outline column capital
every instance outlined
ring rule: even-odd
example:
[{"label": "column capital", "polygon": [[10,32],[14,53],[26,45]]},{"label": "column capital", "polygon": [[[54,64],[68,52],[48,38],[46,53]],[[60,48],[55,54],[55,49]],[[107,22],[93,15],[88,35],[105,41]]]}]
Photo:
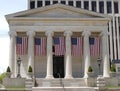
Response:
[{"label": "column capital", "polygon": [[54,34],[54,32],[52,31],[46,31],[45,34],[47,36],[53,36]]},{"label": "column capital", "polygon": [[106,31],[102,31],[100,35],[101,36],[106,36],[110,34]]},{"label": "column capital", "polygon": [[83,31],[82,36],[90,36],[91,34],[91,32],[89,31]]},{"label": "column capital", "polygon": [[67,35],[71,36],[72,35],[72,31],[65,31],[64,34],[64,36],[68,36]]},{"label": "column capital", "polygon": [[17,36],[17,35],[16,31],[10,31],[7,33],[11,36]]},{"label": "column capital", "polygon": [[27,35],[30,36],[35,36],[35,32],[33,31],[27,31]]}]

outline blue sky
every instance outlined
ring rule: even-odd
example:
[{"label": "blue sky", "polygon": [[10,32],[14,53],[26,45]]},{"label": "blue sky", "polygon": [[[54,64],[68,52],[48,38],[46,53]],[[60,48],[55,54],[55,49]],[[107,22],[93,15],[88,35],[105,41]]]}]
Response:
[{"label": "blue sky", "polygon": [[0,73],[4,72],[6,69],[8,65],[9,61],[9,39],[10,41],[8,34],[9,28],[5,18],[5,15],[17,12],[24,10],[28,9],[27,8],[27,1],[29,0],[2,0],[0,4]]}]

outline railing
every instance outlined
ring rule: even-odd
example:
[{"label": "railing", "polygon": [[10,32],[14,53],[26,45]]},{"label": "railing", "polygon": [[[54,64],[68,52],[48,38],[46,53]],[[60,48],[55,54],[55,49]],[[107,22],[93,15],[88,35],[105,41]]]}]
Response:
[{"label": "railing", "polygon": [[60,84],[63,88],[63,91],[65,91],[64,84],[60,75],[60,73],[57,73],[58,76],[60,80]]}]

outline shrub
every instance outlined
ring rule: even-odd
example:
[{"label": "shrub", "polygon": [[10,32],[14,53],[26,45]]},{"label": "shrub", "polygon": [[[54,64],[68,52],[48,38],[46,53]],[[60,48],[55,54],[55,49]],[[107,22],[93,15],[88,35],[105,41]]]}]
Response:
[{"label": "shrub", "polygon": [[112,72],[116,72],[116,69],[114,64],[112,64],[110,70]]},{"label": "shrub", "polygon": [[33,72],[31,65],[30,67],[29,65],[28,72]]},{"label": "shrub", "polygon": [[88,71],[89,72],[93,72],[93,70],[91,66],[89,66]]},{"label": "shrub", "polygon": [[8,65],[6,72],[11,72],[10,67]]},{"label": "shrub", "polygon": [[4,78],[6,77],[6,73],[5,72],[1,74],[0,77],[0,83],[2,83]]}]

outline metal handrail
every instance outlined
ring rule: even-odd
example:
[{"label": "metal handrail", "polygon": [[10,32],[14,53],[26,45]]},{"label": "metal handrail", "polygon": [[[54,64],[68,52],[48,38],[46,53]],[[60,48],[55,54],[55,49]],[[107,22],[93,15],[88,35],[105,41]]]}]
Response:
[{"label": "metal handrail", "polygon": [[57,73],[58,76],[60,80],[60,84],[63,88],[63,91],[65,91],[64,84],[63,85],[62,79],[60,75],[60,73]]}]

